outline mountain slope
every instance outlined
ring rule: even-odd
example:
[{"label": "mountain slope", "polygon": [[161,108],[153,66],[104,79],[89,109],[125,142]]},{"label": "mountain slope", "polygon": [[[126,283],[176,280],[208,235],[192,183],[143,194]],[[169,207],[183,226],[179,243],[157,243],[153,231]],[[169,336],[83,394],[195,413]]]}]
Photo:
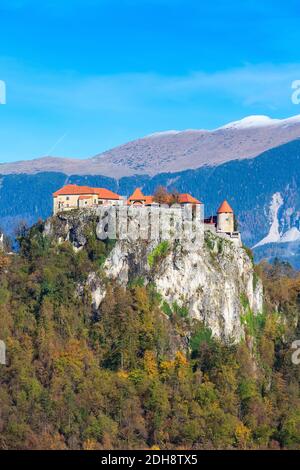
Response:
[{"label": "mountain slope", "polygon": [[[205,212],[207,216],[214,214],[221,201],[226,198],[235,210],[238,220],[244,243],[251,247],[258,246],[254,249],[258,260],[265,256],[271,259],[276,256],[278,244],[285,246],[279,251],[288,260],[298,267],[298,255],[294,245],[300,242],[300,139],[289,143],[267,151],[253,159],[236,160],[213,167],[206,166],[198,169],[172,173],[161,173],[154,176],[140,175],[115,179],[102,176],[80,175],[67,176],[63,173],[53,173],[47,172],[30,175],[3,175],[0,181],[0,226],[5,232],[13,234],[16,223],[21,219],[26,219],[30,224],[40,217],[45,218],[52,213],[52,193],[66,183],[87,184],[93,186],[104,186],[125,196],[130,194],[136,186],[140,186],[146,194],[151,194],[159,184],[183,192],[189,192],[205,203]],[[293,250],[286,249],[289,243],[293,243]]]},{"label": "mountain slope", "polygon": [[[155,267],[163,269],[161,277],[157,271],[147,284],[135,270],[150,268],[147,258],[126,257],[125,246],[121,247],[128,269],[128,284],[121,286],[110,278],[108,270],[121,260],[113,256],[111,243],[102,243],[95,235],[93,219],[81,225],[81,233],[86,238],[81,251],[74,251],[70,241],[56,243],[61,228],[68,230],[63,221],[52,218],[53,236],[44,234],[44,224],[37,224],[21,240],[20,254],[11,257],[0,252],[0,323],[1,339],[6,344],[6,365],[0,367],[1,450],[120,450],[147,449],[153,455],[153,450],[218,449],[300,449],[300,428],[299,369],[291,359],[291,344],[299,335],[299,278],[278,277],[278,271],[269,274],[264,286],[266,294],[263,312],[255,314],[247,295],[252,293],[260,282],[245,251],[241,247],[232,254],[230,249],[212,251],[211,244],[198,254],[195,264],[188,253],[174,251],[176,263],[184,262],[197,273],[198,290],[193,292],[193,298],[207,301],[193,305],[205,322],[199,321],[176,303],[164,303],[162,280],[169,282],[171,289],[185,288],[188,269],[177,272],[177,286],[167,274],[175,269],[170,255],[156,260]],[[244,330],[245,340],[234,344],[223,335],[232,319],[233,327]],[[222,339],[218,339],[208,326],[217,317]],[[130,253],[145,251],[142,242],[133,241]],[[222,305],[231,312],[231,316],[223,317]]]},{"label": "mountain slope", "polygon": [[251,116],[240,121],[234,122],[212,131],[201,130],[172,131],[153,134],[120,146],[91,158],[82,160],[50,157],[46,157],[29,161],[22,161],[14,163],[5,163],[0,165],[0,174],[15,174],[24,173],[33,174],[46,171],[62,172],[68,175],[74,174],[81,175],[103,175],[118,178],[135,175],[147,174],[152,176],[164,172],[176,172],[188,169],[196,169],[207,165],[214,166],[233,160],[252,158],[267,150],[296,139],[300,137],[300,116],[283,120],[273,119],[263,116]]},{"label": "mountain slope", "polygon": [[[52,193],[65,183],[87,184],[97,186],[105,186],[124,195],[129,195],[136,186],[141,186],[146,194],[153,192],[158,185],[164,185],[170,188],[175,188],[183,192],[189,191],[204,202],[207,215],[213,214],[221,199],[226,197],[233,206],[239,217],[245,241],[251,245],[258,243],[269,231],[269,219],[265,213],[268,209],[273,194],[289,186],[289,192],[295,193],[298,183],[300,148],[300,141],[293,142],[271,150],[254,159],[229,162],[214,168],[208,167],[171,174],[167,173],[158,174],[153,177],[147,176],[124,177],[119,180],[98,176],[87,176],[73,175],[69,177],[62,173],[39,173],[35,175],[7,175],[2,177],[0,193],[0,217],[2,223],[11,217],[27,217],[36,218],[40,216],[44,218],[50,214],[52,209]],[[256,231],[252,233],[255,225]]]},{"label": "mountain slope", "polygon": [[206,165],[215,166],[228,161],[255,157],[266,150],[300,137],[300,117],[291,118],[286,120],[273,120],[257,116],[253,116],[212,131],[200,130],[189,130],[181,132],[168,132],[155,134],[124,145],[93,158],[93,165],[99,165],[106,170],[106,166],[114,168],[115,174],[121,176],[126,169],[127,174],[146,174],[153,175],[163,172],[173,172],[199,168]]}]

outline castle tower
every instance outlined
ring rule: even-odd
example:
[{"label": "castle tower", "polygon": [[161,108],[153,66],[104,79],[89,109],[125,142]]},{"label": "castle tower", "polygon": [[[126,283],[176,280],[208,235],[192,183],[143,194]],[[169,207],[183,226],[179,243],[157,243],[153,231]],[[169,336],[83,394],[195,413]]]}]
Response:
[{"label": "castle tower", "polygon": [[146,198],[142,192],[140,188],[136,188],[133,193],[129,198],[128,201],[129,205],[144,205],[146,201]]},{"label": "castle tower", "polygon": [[234,214],[232,209],[226,200],[224,200],[222,204],[220,206],[217,212],[217,231],[222,232],[230,233],[234,232]]}]

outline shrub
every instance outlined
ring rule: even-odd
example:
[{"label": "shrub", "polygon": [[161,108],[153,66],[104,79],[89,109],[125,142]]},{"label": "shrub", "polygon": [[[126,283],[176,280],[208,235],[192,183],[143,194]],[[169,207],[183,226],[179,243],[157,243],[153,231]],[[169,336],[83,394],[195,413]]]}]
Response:
[{"label": "shrub", "polygon": [[169,244],[170,243],[166,240],[158,244],[154,249],[148,256],[148,263],[151,268],[157,264],[160,260],[167,256],[168,253],[170,248]]}]

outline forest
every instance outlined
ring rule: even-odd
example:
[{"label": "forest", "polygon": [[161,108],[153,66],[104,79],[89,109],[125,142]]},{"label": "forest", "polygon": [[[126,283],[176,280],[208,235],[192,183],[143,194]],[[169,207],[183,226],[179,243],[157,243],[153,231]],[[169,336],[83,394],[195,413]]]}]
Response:
[{"label": "forest", "polygon": [[287,264],[277,260],[271,265],[264,262],[254,268],[263,279],[265,300],[263,312],[255,316],[247,306],[247,299],[240,299],[245,305],[244,321],[247,336],[238,343],[222,343],[200,322],[189,318],[185,311],[166,306],[152,284],[144,285],[143,279],[136,279],[125,289],[105,278],[107,293],[98,310],[93,310],[86,280],[91,271],[103,276],[103,263],[113,244],[98,241],[91,236],[84,250],[75,252],[70,242],[59,243],[43,235],[41,223],[19,234],[19,254],[0,253],[0,339],[5,340],[7,351],[7,365],[0,365],[0,449],[265,449],[300,449],[300,396],[299,389],[300,365],[293,365],[291,343],[300,337],[299,319],[300,307],[300,275]]}]

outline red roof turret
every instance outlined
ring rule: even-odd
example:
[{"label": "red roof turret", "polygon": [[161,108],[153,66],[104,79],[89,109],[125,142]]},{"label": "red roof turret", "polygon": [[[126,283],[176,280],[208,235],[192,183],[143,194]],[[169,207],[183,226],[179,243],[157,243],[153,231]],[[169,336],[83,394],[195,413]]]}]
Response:
[{"label": "red roof turret", "polygon": [[233,213],[233,209],[230,206],[226,200],[224,200],[220,206],[217,212],[218,214],[223,213]]}]

